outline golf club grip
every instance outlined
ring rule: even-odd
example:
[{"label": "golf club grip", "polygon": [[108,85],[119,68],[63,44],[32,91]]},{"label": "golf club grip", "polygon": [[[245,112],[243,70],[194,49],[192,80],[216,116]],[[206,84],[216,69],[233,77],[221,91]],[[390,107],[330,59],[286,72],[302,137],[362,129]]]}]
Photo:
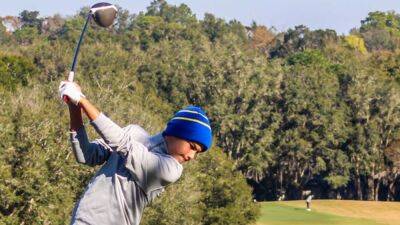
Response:
[{"label": "golf club grip", "polygon": [[70,71],[68,76],[68,80],[69,82],[73,82],[74,78],[74,71]]},{"label": "golf club grip", "polygon": [[[70,71],[68,76],[68,80],[69,82],[73,82],[74,78],[74,71]],[[63,101],[66,103],[68,103],[69,99],[67,96],[63,96]]]}]

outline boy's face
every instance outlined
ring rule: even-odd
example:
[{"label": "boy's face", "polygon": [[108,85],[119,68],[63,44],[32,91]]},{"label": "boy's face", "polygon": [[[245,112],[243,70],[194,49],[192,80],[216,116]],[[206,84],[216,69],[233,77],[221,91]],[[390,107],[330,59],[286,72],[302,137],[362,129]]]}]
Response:
[{"label": "boy's face", "polygon": [[176,137],[171,136],[167,136],[165,137],[169,154],[176,159],[179,163],[183,163],[191,160],[195,158],[196,154],[202,152],[202,146],[197,143],[184,140]]}]

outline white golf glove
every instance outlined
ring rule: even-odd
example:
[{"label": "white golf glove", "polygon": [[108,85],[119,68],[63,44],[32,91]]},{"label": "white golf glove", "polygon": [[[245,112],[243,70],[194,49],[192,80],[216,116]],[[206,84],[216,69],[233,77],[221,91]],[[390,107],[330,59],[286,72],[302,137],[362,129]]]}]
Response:
[{"label": "white golf glove", "polygon": [[78,104],[82,97],[86,97],[82,93],[79,86],[72,82],[62,81],[59,86],[59,91],[61,99],[63,100],[64,96],[67,96],[68,98],[73,104],[78,105]]}]

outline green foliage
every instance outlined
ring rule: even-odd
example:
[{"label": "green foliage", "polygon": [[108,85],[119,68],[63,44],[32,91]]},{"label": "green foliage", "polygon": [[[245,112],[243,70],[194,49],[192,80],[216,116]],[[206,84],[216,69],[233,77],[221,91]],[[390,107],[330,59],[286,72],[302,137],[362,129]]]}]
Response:
[{"label": "green foliage", "polygon": [[[331,197],[340,194],[343,198],[358,199],[376,198],[374,191],[378,187],[391,199],[400,199],[397,189],[388,189],[399,181],[395,179],[393,156],[389,159],[385,151],[400,133],[399,60],[395,27],[387,28],[375,24],[376,14],[362,24],[363,28],[346,37],[340,37],[332,30],[311,30],[304,26],[299,26],[277,35],[270,34],[253,26],[256,37],[251,38],[244,26],[236,21],[227,22],[211,14],[206,14],[203,20],[198,20],[186,5],[172,6],[161,0],[152,1],[146,12],[134,16],[123,10],[116,27],[103,30],[91,23],[81,48],[76,77],[84,92],[99,108],[120,124],[138,123],[151,133],[162,130],[170,116],[178,109],[190,104],[203,106],[211,119],[215,140],[213,149],[200,157],[198,161],[185,166],[184,176],[147,210],[142,224],[247,224],[255,220],[258,208],[250,199],[274,199],[283,194],[290,199],[300,199],[302,191],[311,189],[317,197]],[[56,86],[66,77],[74,48],[88,9],[84,8],[73,17],[65,19],[54,18],[54,26],[42,28],[42,34],[34,24],[40,19],[34,14],[26,14],[26,25],[9,35],[11,41],[0,45],[8,53],[0,55],[0,106],[0,205],[0,224],[64,224],[69,220],[72,208],[95,170],[76,164],[70,151],[66,133],[68,116],[64,105],[58,100]],[[253,194],[246,184],[245,179],[253,186]],[[90,138],[96,137],[94,131],[89,129]],[[381,178],[376,174],[390,174]],[[365,52],[364,43],[370,53]],[[261,48],[254,46],[261,42]]]},{"label": "green foliage", "polygon": [[367,18],[361,21],[361,26],[358,31],[365,41],[367,48],[372,51],[381,50],[389,50],[393,51],[400,46],[400,15],[393,11],[383,12],[377,11],[369,13]]},{"label": "green foliage", "polygon": [[28,26],[26,26],[19,29],[14,32],[14,36],[18,43],[24,45],[32,44],[34,40],[38,37],[38,32],[37,28]]},{"label": "green foliage", "polygon": [[[21,32],[34,28],[27,26],[13,33],[13,37],[27,44],[25,47],[16,47],[14,51],[20,55],[14,59],[3,57],[4,65],[10,66],[10,59],[18,61],[13,67],[4,67],[11,71],[7,73],[19,78],[15,83],[13,93],[5,90],[2,105],[12,106],[3,111],[0,118],[3,142],[1,147],[7,150],[0,153],[1,196],[0,213],[0,223],[13,224],[63,224],[70,219],[71,210],[96,168],[87,168],[76,163],[69,149],[67,137],[67,113],[61,102],[57,98],[56,88],[60,80],[67,75],[69,63],[84,20],[82,13],[68,19],[56,29],[46,33],[23,37]],[[165,50],[165,62],[174,63],[174,68],[185,61],[184,57],[178,61],[176,51],[183,50],[180,56],[191,53],[193,45],[200,52],[206,52],[203,48],[209,45],[206,34],[202,34],[201,26],[186,6],[175,7],[165,6],[161,14],[149,15],[142,14],[129,21],[115,33],[112,29],[102,29],[91,25],[82,45],[77,72],[76,81],[81,84],[85,94],[93,100],[99,108],[120,124],[137,123],[153,134],[164,128],[166,122],[178,106],[169,103],[160,97],[160,93],[140,79],[154,79],[152,72],[156,69],[161,72],[168,67],[156,62],[160,59],[158,54]],[[220,152],[204,156],[199,162],[187,167],[182,181],[169,189],[159,203],[148,209],[149,216],[145,216],[143,223],[184,224],[213,224],[246,224],[255,220],[257,211],[252,202],[251,190],[247,185],[243,176],[238,172],[232,172],[235,168],[232,161]],[[221,180],[215,192],[209,181],[211,178]],[[180,193],[202,193],[198,197],[188,198]],[[182,100],[182,106],[188,103],[176,88],[175,92]],[[240,215],[234,220],[225,216],[233,213]],[[173,82],[177,85],[185,80],[183,76]],[[211,162],[215,169],[203,173],[207,168]],[[192,68],[201,62],[193,61],[187,68]],[[95,133],[89,128],[89,136],[95,138]],[[148,48],[145,52],[142,44],[147,41]],[[205,46],[196,46],[200,42],[204,42]],[[207,53],[201,56],[207,59]],[[166,88],[169,82],[164,80]],[[175,192],[176,188],[183,192]],[[29,43],[24,40],[31,38]],[[209,216],[206,212],[213,212]]]},{"label": "green foliage", "polygon": [[385,51],[387,52],[382,52],[376,53],[371,56],[370,62],[374,67],[378,68],[388,74],[388,75],[396,80],[399,85],[400,83],[400,56],[399,52],[391,53],[393,52],[389,52]]},{"label": "green foliage", "polygon": [[206,13],[204,17],[203,26],[203,28],[205,32],[212,43],[213,42],[217,40],[215,39],[221,38],[226,32],[226,25],[224,20],[217,18],[213,15],[208,13]]},{"label": "green foliage", "polygon": [[30,78],[38,73],[36,66],[29,60],[25,58],[20,56],[0,54],[0,74],[2,74],[0,77],[0,89],[12,91],[15,91],[16,87],[19,85],[27,86]]},{"label": "green foliage", "polygon": [[362,32],[372,29],[377,29],[386,30],[390,32],[391,34],[400,35],[400,15],[393,11],[384,12],[377,11],[373,12],[369,12],[368,17],[361,21],[361,25],[360,30]]},{"label": "green foliage", "polygon": [[177,23],[182,25],[186,25],[194,23],[198,23],[195,16],[187,5],[183,4],[182,4],[178,6],[174,6],[167,4],[167,2],[163,0],[156,0],[151,3],[151,4],[147,9],[146,15],[151,16],[157,16],[162,18],[164,22],[171,23]]},{"label": "green foliage", "polygon": [[7,107],[1,114],[6,134],[3,139],[6,143],[2,146],[5,151],[1,152],[2,165],[6,165],[7,173],[2,178],[0,183],[2,200],[0,204],[0,211],[3,216],[0,221],[9,224],[29,223],[34,224],[48,223],[49,221],[60,224],[64,222],[70,215],[68,210],[73,203],[77,188],[81,178],[85,179],[84,173],[77,173],[76,165],[71,159],[65,144],[67,140],[62,127],[67,125],[65,120],[61,124],[59,120],[61,111],[57,110],[59,103],[52,101],[44,101],[45,91],[36,86],[29,86],[29,88],[16,88],[18,95],[6,95],[2,102],[8,105],[13,105],[13,107]]},{"label": "green foliage", "polygon": [[303,25],[299,25],[294,28],[289,30],[278,36],[276,45],[271,49],[269,54],[272,58],[279,57],[285,57],[289,55],[299,51],[303,51],[306,49],[320,49],[328,46],[331,44],[337,44],[339,38],[334,30],[320,30],[310,31],[309,28]]},{"label": "green foliage", "polygon": [[198,179],[203,193],[203,201],[205,205],[206,213],[203,219],[203,224],[247,224],[254,221],[258,216],[257,208],[254,204],[250,195],[251,191],[241,174],[235,170],[233,163],[224,155],[223,155],[221,150],[215,148],[214,152],[210,152],[207,158],[201,159],[200,162],[203,165],[199,172],[203,175]]},{"label": "green foliage", "polygon": [[325,179],[331,187],[336,189],[347,184],[349,180],[349,177],[333,175],[326,177]]},{"label": "green foliage", "polygon": [[232,162],[218,148],[214,148],[203,155],[199,156],[198,160],[185,167],[186,172],[180,180],[178,185],[168,188],[161,198],[157,200],[145,211],[143,224],[166,224],[205,224],[209,225],[224,224],[237,224],[235,225],[247,224],[255,221],[259,214],[258,207],[254,204],[250,194],[251,190],[245,181],[243,175],[236,171]]},{"label": "green foliage", "polygon": [[[204,106],[213,119],[217,145],[223,148],[232,159],[236,160],[237,168],[244,172],[249,179],[261,183],[273,180],[274,184],[265,184],[271,191],[270,196],[275,196],[278,191],[272,187],[280,186],[289,198],[300,198],[302,189],[306,188],[309,183],[317,183],[318,189],[322,196],[327,196],[359,178],[349,176],[355,171],[352,151],[349,150],[349,144],[357,137],[362,141],[350,144],[361,154],[365,149],[364,159],[369,162],[361,167],[364,175],[369,176],[374,172],[367,168],[367,164],[382,165],[375,154],[376,150],[371,150],[370,143],[360,144],[374,132],[379,133],[379,125],[372,123],[367,130],[360,132],[359,127],[353,122],[360,120],[352,114],[357,106],[350,99],[367,94],[357,85],[366,83],[373,85],[368,90],[372,97],[362,105],[378,107],[371,111],[385,111],[382,105],[375,104],[383,93],[389,94],[393,99],[396,87],[386,85],[385,77],[380,71],[366,65],[365,58],[356,59],[357,54],[352,48],[342,47],[334,31],[309,31],[304,25],[285,33],[283,42],[278,42],[271,52],[285,58],[286,64],[282,66],[280,59],[268,63],[263,55],[243,48],[242,41],[234,32],[226,31],[225,35],[210,40],[210,32],[206,32],[209,41],[203,39],[195,46],[186,41],[177,40],[154,43],[146,49],[147,53],[159,57],[149,59],[138,67],[138,79],[146,85],[154,89],[162,98],[167,100],[178,108],[182,105],[193,104]],[[366,73],[371,80],[378,80],[383,82],[364,81]],[[331,190],[323,190],[321,186],[330,186]],[[217,20],[211,17],[207,19],[215,24]],[[282,180],[277,180],[276,174],[282,174]],[[397,112],[390,117],[396,122]],[[382,136],[370,140],[384,140]],[[380,146],[378,152],[383,150],[385,146]]]},{"label": "green foliage", "polygon": [[287,61],[289,65],[294,65],[298,64],[299,65],[306,66],[315,65],[322,66],[327,64],[327,60],[326,59],[320,51],[306,50],[306,51],[298,53],[295,54],[287,58]]},{"label": "green foliage", "polygon": [[41,27],[42,19],[38,18],[39,14],[39,12],[37,11],[31,11],[25,10],[20,13],[20,17],[19,17],[23,25],[23,27],[34,27],[39,30],[41,29]]},{"label": "green foliage", "polygon": [[66,40],[71,43],[71,44],[76,42],[76,41],[79,37],[81,31],[85,20],[85,18],[80,16],[76,16],[74,19],[68,20],[65,23],[58,32],[57,36],[62,39]]}]

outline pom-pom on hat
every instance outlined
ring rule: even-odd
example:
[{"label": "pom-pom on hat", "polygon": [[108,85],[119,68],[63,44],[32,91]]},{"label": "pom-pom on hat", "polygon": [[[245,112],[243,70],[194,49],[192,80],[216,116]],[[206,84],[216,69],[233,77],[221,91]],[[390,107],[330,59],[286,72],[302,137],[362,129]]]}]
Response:
[{"label": "pom-pom on hat", "polygon": [[212,132],[209,120],[205,113],[200,107],[193,106],[189,106],[177,112],[174,116],[168,123],[166,128],[163,133],[163,136],[172,136],[180,138],[185,140],[190,141],[196,142],[203,145],[204,149],[202,150],[207,151],[211,147],[212,141]]}]

